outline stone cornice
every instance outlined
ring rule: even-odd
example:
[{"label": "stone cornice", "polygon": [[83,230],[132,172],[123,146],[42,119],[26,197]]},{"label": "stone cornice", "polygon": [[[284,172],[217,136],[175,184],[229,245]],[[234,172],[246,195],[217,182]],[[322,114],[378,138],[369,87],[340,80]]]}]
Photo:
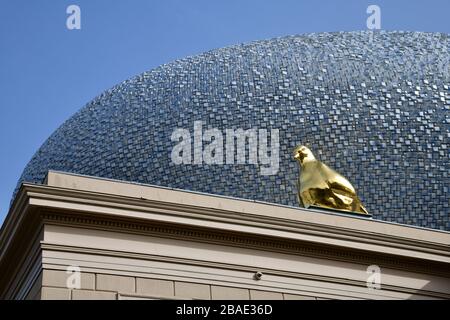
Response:
[{"label": "stone cornice", "polygon": [[[408,238],[394,234],[389,232],[389,223],[385,226],[387,230],[383,234],[351,229],[345,226],[335,226],[317,224],[309,222],[257,215],[196,206],[104,194],[51,187],[26,185],[24,189],[30,198],[29,202],[32,207],[44,207],[48,209],[69,210],[73,212],[89,212],[89,217],[98,214],[121,220],[130,226],[137,222],[137,226],[128,228],[134,230],[139,229],[144,222],[181,225],[184,229],[193,228],[204,228],[220,230],[230,233],[243,233],[266,238],[270,237],[284,239],[291,241],[303,241],[313,244],[333,245],[350,249],[362,250],[377,253],[381,252],[396,255],[446,263],[450,263],[450,234],[442,233],[449,239],[448,243],[428,241],[412,237]],[[431,234],[435,231],[419,230]],[[298,208],[298,214],[301,215],[303,210]],[[401,226],[407,229],[416,230],[407,226]]]},{"label": "stone cornice", "polygon": [[102,217],[94,217],[90,215],[72,213],[67,215],[62,212],[44,210],[42,216],[45,224],[52,224],[78,227],[109,231],[146,235],[172,239],[194,241],[207,243],[283,253],[306,256],[316,258],[327,259],[371,265],[375,262],[380,266],[403,270],[407,269],[413,271],[439,275],[450,276],[450,272],[446,263],[424,260],[411,257],[398,256],[381,252],[376,253],[350,248],[345,248],[329,244],[320,244],[296,240],[234,232],[229,232],[217,229],[194,227],[189,227],[172,224],[139,221],[133,222],[125,220]]},{"label": "stone cornice", "polygon": [[[37,236],[44,225],[78,226],[83,228],[152,236],[268,251],[369,265],[375,263],[383,267],[450,277],[450,233],[333,214],[312,212],[307,210],[208,195],[172,190],[140,186],[144,192],[102,192],[78,186],[72,188],[68,187],[25,184],[21,188],[3,225],[0,234],[0,283],[4,289],[7,284],[29,282],[20,271],[29,255],[36,257]],[[22,277],[10,282],[7,277],[13,274]],[[14,255],[17,251],[23,255]]]},{"label": "stone cornice", "polygon": [[[315,225],[302,222],[276,218],[270,218],[215,209],[207,209],[185,205],[146,200],[81,191],[77,191],[52,187],[27,185],[23,187],[29,198],[29,203],[32,208],[38,208],[45,224],[75,225],[90,228],[123,232],[145,234],[163,237],[220,244],[310,256],[337,260],[370,264],[375,260],[386,266],[399,269],[412,268],[417,271],[442,274],[446,274],[449,252],[448,245],[430,243],[423,240],[398,238],[393,235],[380,235],[349,230],[345,228]],[[376,246],[380,250],[364,250],[353,245],[354,240],[361,244]]]}]

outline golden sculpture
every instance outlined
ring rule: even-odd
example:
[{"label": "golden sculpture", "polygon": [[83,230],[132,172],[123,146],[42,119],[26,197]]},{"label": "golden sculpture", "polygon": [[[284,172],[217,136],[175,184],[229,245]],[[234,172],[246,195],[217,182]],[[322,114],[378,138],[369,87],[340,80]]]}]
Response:
[{"label": "golden sculpture", "polygon": [[298,162],[301,168],[300,176],[298,180],[298,200],[300,205],[306,208],[313,206],[353,212],[363,214],[368,214],[357,195],[355,189],[347,179],[323,163],[317,160],[309,148],[299,145],[294,150],[294,157]]}]

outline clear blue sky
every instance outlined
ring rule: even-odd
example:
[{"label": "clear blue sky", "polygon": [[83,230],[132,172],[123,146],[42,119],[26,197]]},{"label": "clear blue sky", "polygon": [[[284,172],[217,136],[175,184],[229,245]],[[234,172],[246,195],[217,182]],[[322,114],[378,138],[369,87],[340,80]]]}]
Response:
[{"label": "clear blue sky", "polygon": [[[375,4],[381,7],[381,27],[386,30],[428,31],[450,33],[450,0],[404,0],[400,1],[330,0],[303,1],[299,0],[200,0],[82,0],[78,1],[54,0],[0,0],[0,224],[7,213],[12,192],[23,169],[34,153],[50,134],[65,120],[101,92],[130,77],[175,59],[238,43],[286,35],[328,31],[366,30],[366,9],[369,4]],[[82,29],[69,31],[66,27],[66,9],[71,3],[81,7]]]}]

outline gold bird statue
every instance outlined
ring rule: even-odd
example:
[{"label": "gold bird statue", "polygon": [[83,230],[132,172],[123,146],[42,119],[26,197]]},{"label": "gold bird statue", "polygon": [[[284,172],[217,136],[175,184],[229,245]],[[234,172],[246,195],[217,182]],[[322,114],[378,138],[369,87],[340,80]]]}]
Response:
[{"label": "gold bird statue", "polygon": [[299,145],[294,150],[294,157],[298,162],[301,169],[298,181],[298,200],[300,205],[306,208],[312,206],[335,209],[363,214],[368,214],[368,212],[361,203],[354,188],[348,180],[325,164],[316,159],[310,149],[305,146]]}]

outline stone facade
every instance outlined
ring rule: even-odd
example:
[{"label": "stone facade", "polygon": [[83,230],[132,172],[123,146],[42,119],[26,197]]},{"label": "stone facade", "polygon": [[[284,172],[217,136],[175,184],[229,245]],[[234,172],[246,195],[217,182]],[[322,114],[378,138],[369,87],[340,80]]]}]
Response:
[{"label": "stone facade", "polygon": [[35,285],[41,288],[37,293],[31,291],[25,299],[34,300],[105,300],[130,299],[170,299],[229,300],[313,300],[318,299],[314,295],[306,296],[260,290],[247,289],[234,287],[229,287],[199,283],[179,281],[174,281],[126,276],[119,277],[115,275],[101,274],[81,273],[80,276],[83,283],[93,281],[91,286],[87,288],[83,286],[79,289],[71,289],[67,288],[66,282],[70,275],[66,271],[60,270],[43,270],[44,278],[38,278]]},{"label": "stone facade", "polygon": [[[327,211],[323,212],[142,185],[49,171],[45,186],[26,184],[21,188],[0,232],[0,299],[241,299],[245,300],[282,299],[316,300],[323,299],[450,299],[450,232],[407,226]],[[380,289],[374,289],[367,285],[368,271],[373,265],[380,269]]]}]

